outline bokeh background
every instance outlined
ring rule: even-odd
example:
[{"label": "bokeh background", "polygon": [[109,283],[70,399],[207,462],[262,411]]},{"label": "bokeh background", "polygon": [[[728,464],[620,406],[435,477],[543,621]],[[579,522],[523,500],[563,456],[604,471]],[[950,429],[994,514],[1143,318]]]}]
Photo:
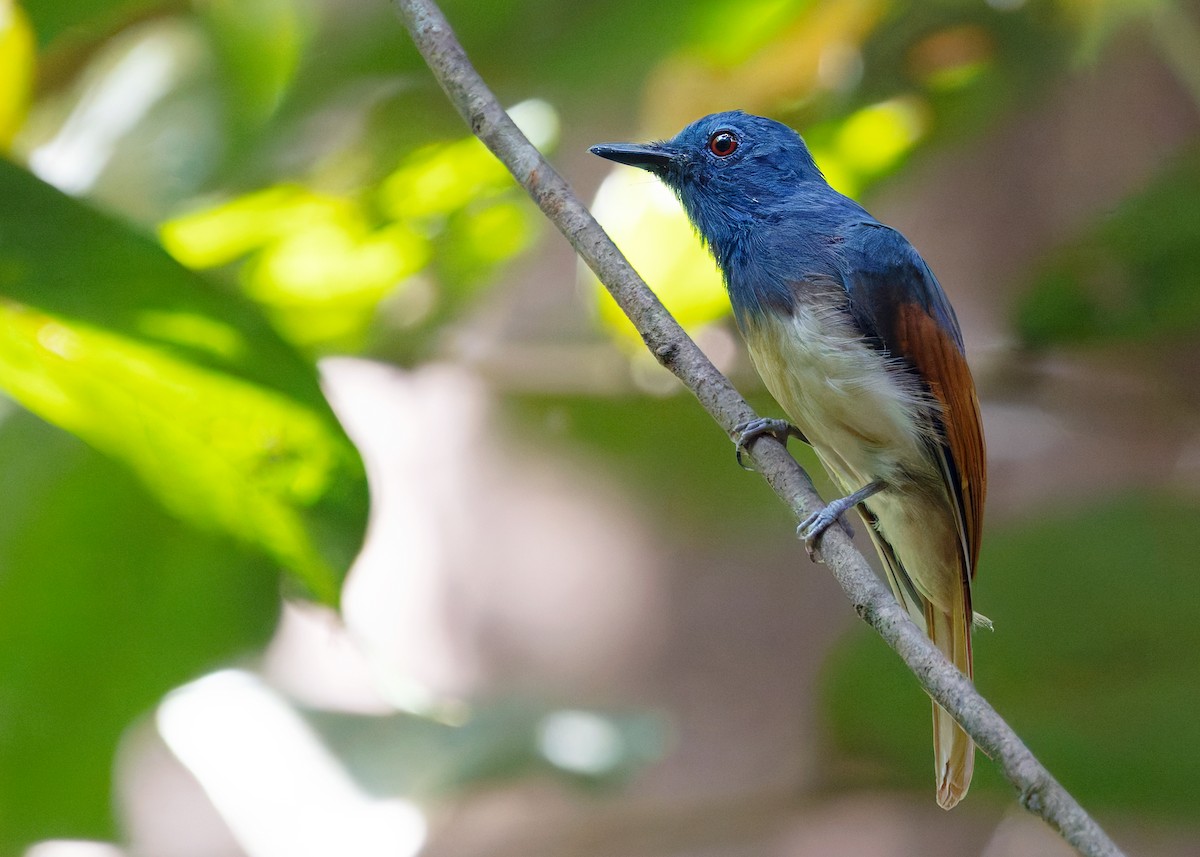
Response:
[{"label": "bokeh background", "polygon": [[[928,700],[793,538],[793,522],[759,479],[736,468],[729,441],[651,358],[568,248],[449,109],[385,0],[0,0],[0,489],[0,853],[46,857],[302,857],[306,855],[988,855],[1068,854],[981,758],[970,799],[949,815],[933,803]],[[977,637],[978,685],[1055,773],[1133,854],[1200,854],[1200,488],[1200,5],[1170,0],[453,0],[444,7],[471,56],[524,129],[587,198],[652,285],[763,413],[777,414],[742,352],[714,271],[668,196],[645,174],[615,171],[585,151],[594,142],[665,137],[701,114],[740,106],[802,129],[830,181],[907,234],[932,265],[957,308],[981,393],[992,477],[976,604],[996,625]]]}]

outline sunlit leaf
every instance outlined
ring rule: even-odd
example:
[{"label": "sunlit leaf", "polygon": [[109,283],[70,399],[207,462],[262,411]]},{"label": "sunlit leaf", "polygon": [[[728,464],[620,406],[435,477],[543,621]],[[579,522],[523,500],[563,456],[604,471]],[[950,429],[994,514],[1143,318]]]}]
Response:
[{"label": "sunlit leaf", "polygon": [[386,215],[395,219],[412,219],[444,216],[464,206],[471,200],[486,194],[496,194],[510,186],[511,179],[507,171],[476,138],[428,146],[406,158],[403,164],[380,185],[379,206]]},{"label": "sunlit leaf", "polygon": [[526,250],[532,244],[542,222],[538,213],[523,199],[507,196],[487,203],[474,205],[450,218],[437,246],[436,268],[445,286],[457,289],[459,299],[474,291],[497,266]]},{"label": "sunlit leaf", "polygon": [[[428,222],[434,228],[437,221],[475,202],[515,190],[515,182],[508,171],[477,138],[471,136],[457,140],[440,142],[423,147],[405,156],[400,164],[379,186],[377,204],[385,216],[395,220]],[[551,149],[558,140],[558,120],[553,108],[540,100],[530,100],[516,105],[508,111],[512,119],[534,145],[543,150]]]},{"label": "sunlit leaf", "polygon": [[431,256],[427,240],[403,224],[395,224],[370,232],[363,223],[352,218],[317,223],[295,230],[268,246],[242,272],[246,293],[264,307],[288,339],[303,346],[329,346],[352,350],[361,346],[360,337],[367,328],[380,301],[407,278],[422,268]]},{"label": "sunlit leaf", "polygon": [[30,841],[48,838],[114,838],[113,757],[125,728],[149,711],[166,691],[198,674],[262,646],[273,629],[280,601],[270,559],[218,533],[203,533],[170,516],[123,467],[0,397],[0,634],[0,854],[19,854]]},{"label": "sunlit leaf", "polygon": [[280,185],[244,195],[229,201],[180,216],[162,225],[160,231],[164,246],[174,257],[189,267],[203,269],[227,264],[305,227],[347,217],[349,205],[345,200],[315,193],[297,185]]},{"label": "sunlit leaf", "polygon": [[792,22],[800,11],[813,5],[813,0],[745,0],[734,3],[715,3],[706,8],[698,7],[692,19],[693,33],[689,48],[729,67],[745,60],[754,51],[760,49],[778,35],[780,28]]},{"label": "sunlit leaf", "polygon": [[29,409],[127,464],[173,513],[200,526],[229,533],[264,550],[322,600],[336,601],[339,581],[359,545],[365,516],[365,484],[360,460],[321,395],[313,369],[294,354],[246,304],[215,291],[174,262],[155,243],[135,235],[11,165],[0,163],[0,306],[0,384]]},{"label": "sunlit leaf", "polygon": [[924,106],[919,100],[898,98],[869,106],[853,113],[842,122],[836,134],[836,152],[848,168],[867,175],[874,175],[889,169],[919,141],[925,129],[926,119]]},{"label": "sunlit leaf", "polygon": [[855,198],[875,180],[895,170],[923,138],[930,122],[930,107],[921,99],[909,96],[895,98],[866,106],[846,116],[805,128],[805,137],[816,162],[830,185],[840,192]]},{"label": "sunlit leaf", "polygon": [[[394,309],[410,297],[419,310],[393,312],[388,320],[406,319],[407,325],[442,320],[464,305],[497,267],[530,247],[543,221],[498,160],[473,136],[426,146],[405,155],[377,187],[354,195],[337,196],[290,184],[266,188],[174,219],[161,226],[162,242],[177,259],[194,268],[207,268],[242,262],[239,273],[246,294],[262,307],[288,341],[316,351],[358,352],[367,344],[383,300],[390,299]],[[514,106],[509,113],[533,143],[544,149],[553,145],[558,135],[557,114],[547,103],[533,99]],[[428,267],[437,277],[413,278]]]},{"label": "sunlit leaf", "polygon": [[[711,254],[703,247],[678,201],[662,183],[642,171],[627,167],[620,167],[613,170],[601,186],[592,207],[598,220],[632,264],[681,324],[691,329],[726,315],[730,311],[721,275]],[[591,271],[583,273],[592,286],[602,322],[625,341],[640,346],[640,336]]]},{"label": "sunlit leaf", "polygon": [[24,119],[31,91],[35,60],[35,48],[34,37],[27,16],[14,0],[0,0],[0,151],[7,148]]}]

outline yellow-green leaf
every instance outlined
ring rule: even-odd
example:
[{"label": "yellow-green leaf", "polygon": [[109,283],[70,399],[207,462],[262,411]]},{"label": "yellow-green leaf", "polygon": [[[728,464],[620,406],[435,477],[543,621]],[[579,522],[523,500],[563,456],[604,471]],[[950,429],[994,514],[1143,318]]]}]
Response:
[{"label": "yellow-green leaf", "polygon": [[[682,208],[665,186],[647,174],[629,167],[615,168],[602,185],[593,204],[594,214],[631,263],[685,328],[693,329],[725,316],[730,311],[721,275],[711,254],[701,245]],[[604,325],[628,343],[640,343],[638,333],[590,271],[586,274],[597,297],[600,318]]]},{"label": "yellow-green leaf", "polygon": [[321,600],[336,602],[340,580],[358,547],[365,522],[366,490],[361,461],[323,398],[313,366],[293,352],[246,301],[216,289],[172,260],[156,243],[103,216],[8,163],[0,164],[0,386],[32,411],[129,466],[171,512],[203,529],[223,531],[263,550]]},{"label": "yellow-green leaf", "polygon": [[35,40],[27,17],[14,0],[0,0],[0,151],[7,149],[14,135],[23,122],[28,106],[35,64]]}]

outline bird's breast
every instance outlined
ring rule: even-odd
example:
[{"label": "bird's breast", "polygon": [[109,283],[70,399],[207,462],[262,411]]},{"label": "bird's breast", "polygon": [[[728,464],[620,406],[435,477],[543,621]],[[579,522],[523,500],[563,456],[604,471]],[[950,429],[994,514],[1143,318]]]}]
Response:
[{"label": "bird's breast", "polygon": [[790,314],[767,312],[748,319],[744,327],[751,358],[768,389],[813,446],[833,477],[849,492],[873,480],[882,479],[891,483],[926,476],[939,478],[926,441],[931,430],[931,399],[911,372],[867,340],[845,308],[844,293],[813,290],[796,298]]}]

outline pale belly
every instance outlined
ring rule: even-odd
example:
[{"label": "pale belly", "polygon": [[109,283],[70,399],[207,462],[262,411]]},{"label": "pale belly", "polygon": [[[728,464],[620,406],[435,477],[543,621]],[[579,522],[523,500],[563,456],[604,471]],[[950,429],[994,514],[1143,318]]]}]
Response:
[{"label": "pale belly", "polygon": [[752,324],[746,335],[751,357],[766,386],[798,428],[803,431],[841,486],[850,492],[877,478],[890,482],[900,481],[904,473],[936,472],[936,463],[930,461],[925,440],[931,424],[919,415],[928,413],[933,404],[913,379],[887,364],[887,358],[855,332],[837,309],[801,305],[791,317],[765,317]]},{"label": "pale belly", "polygon": [[934,431],[927,416],[935,406],[913,378],[887,363],[888,358],[861,338],[837,308],[826,306],[799,306],[791,317],[766,317],[749,325],[746,339],[752,359],[768,390],[808,439],[830,475],[847,494],[879,479],[889,487],[864,503],[878,520],[878,527],[922,595],[942,607],[948,607],[960,582],[958,570],[959,537],[950,498],[936,457],[930,454],[929,433]]}]

